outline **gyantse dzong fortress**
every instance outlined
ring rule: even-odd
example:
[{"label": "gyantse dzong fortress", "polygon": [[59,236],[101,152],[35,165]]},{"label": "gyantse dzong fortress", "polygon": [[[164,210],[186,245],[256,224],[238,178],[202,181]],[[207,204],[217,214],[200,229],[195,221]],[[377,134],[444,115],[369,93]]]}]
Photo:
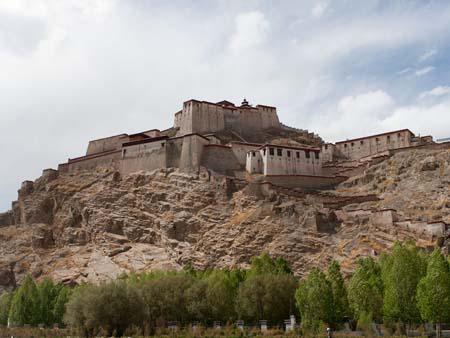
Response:
[{"label": "gyantse dzong fortress", "polygon": [[242,182],[276,186],[294,189],[328,189],[346,180],[349,174],[354,174],[365,169],[369,164],[384,159],[396,152],[415,147],[428,147],[439,146],[431,136],[419,137],[408,129],[399,130],[334,143],[325,143],[316,135],[307,131],[288,127],[280,123],[275,107],[263,105],[251,106],[245,98],[240,107],[226,100],[215,103],[195,100],[184,101],[182,109],[175,114],[173,127],[163,131],[153,129],[134,134],[122,134],[90,141],[85,156],[69,159],[67,163],[59,164],[58,173],[71,173],[82,170],[91,170],[101,167],[114,168],[124,175],[142,170],[153,170],[161,168],[178,168],[183,171],[198,171],[210,178],[225,177]]}]

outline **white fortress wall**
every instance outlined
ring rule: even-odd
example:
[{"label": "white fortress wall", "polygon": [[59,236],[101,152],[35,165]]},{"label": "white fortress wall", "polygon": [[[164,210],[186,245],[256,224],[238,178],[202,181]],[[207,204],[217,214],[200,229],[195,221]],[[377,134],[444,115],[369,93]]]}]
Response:
[{"label": "white fortress wall", "polygon": [[290,148],[272,145],[266,147],[262,155],[264,163],[264,175],[321,175],[322,173],[321,166],[322,168],[322,162],[320,156],[320,150],[308,150],[296,148]]}]

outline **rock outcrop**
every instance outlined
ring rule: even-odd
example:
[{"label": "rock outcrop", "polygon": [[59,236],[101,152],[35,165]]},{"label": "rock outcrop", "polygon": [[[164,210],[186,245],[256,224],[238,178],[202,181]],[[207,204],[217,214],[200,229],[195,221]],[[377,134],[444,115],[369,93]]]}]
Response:
[{"label": "rock outcrop", "polygon": [[144,271],[154,269],[181,269],[187,262],[200,269],[215,267],[247,267],[251,258],[264,251],[288,259],[297,275],[302,275],[313,266],[323,267],[332,259],[340,260],[345,272],[350,272],[356,259],[361,256],[376,255],[391,247],[396,240],[413,239],[422,247],[447,246],[447,226],[450,222],[450,151],[404,151],[371,166],[362,174],[352,177],[333,191],[307,192],[272,187],[262,193],[253,187],[248,189],[245,182],[224,177],[214,177],[207,173],[189,174],[169,169],[135,173],[124,177],[114,170],[101,170],[60,175],[56,172],[48,171],[34,182],[24,182],[12,210],[0,216],[0,289],[13,288],[28,272],[38,278],[47,276],[69,284],[113,278],[123,273]]}]

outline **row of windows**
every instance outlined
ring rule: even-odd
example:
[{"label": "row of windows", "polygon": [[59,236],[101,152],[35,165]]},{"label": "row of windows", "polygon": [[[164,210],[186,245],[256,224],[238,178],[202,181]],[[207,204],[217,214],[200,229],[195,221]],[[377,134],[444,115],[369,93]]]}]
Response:
[{"label": "row of windows", "polygon": [[[300,153],[299,151],[295,151],[287,150],[287,157],[293,157],[295,152],[295,158],[300,158]],[[277,148],[276,147],[277,155],[278,156],[283,156],[283,149]],[[275,148],[269,148],[269,155],[274,157],[275,153]],[[307,159],[311,158],[311,153],[309,150],[305,150],[305,155]],[[318,151],[314,151],[315,157],[318,160],[320,156]],[[266,153],[266,148],[264,148],[263,150],[263,154],[265,157]],[[253,151],[251,156],[255,157],[257,153]]]},{"label": "row of windows", "polygon": [[[391,135],[387,135],[386,139],[387,143],[390,143],[391,141]],[[397,139],[400,141],[404,141],[403,140],[400,133],[399,132],[397,135]],[[380,140],[377,136],[374,141],[378,144],[380,141]],[[360,145],[364,145],[364,140],[361,140],[360,143]],[[353,148],[355,144],[356,143],[352,142],[350,144]],[[344,145],[344,148],[347,148],[348,144],[346,142]],[[328,147],[328,145],[326,145],[325,148],[326,150]]]}]

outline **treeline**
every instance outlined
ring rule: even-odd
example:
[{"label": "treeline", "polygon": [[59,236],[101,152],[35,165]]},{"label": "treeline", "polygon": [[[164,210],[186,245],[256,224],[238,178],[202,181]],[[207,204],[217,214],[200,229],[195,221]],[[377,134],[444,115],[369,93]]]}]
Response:
[{"label": "treeline", "polygon": [[156,272],[125,276],[100,285],[84,284],[71,290],[46,280],[36,285],[29,276],[15,292],[2,295],[0,299],[0,323],[29,324],[33,325],[42,324],[49,325],[62,322],[86,336],[100,334],[121,336],[125,333],[154,334],[156,327],[164,327],[170,322],[186,325],[196,322],[209,326],[219,320],[223,325],[235,323],[239,319],[248,324],[257,324],[259,320],[267,320],[271,326],[282,326],[284,320],[294,315],[301,320],[302,331],[316,332],[330,326],[337,329],[346,321],[354,322],[362,329],[369,328],[372,322],[383,323],[388,329],[404,331],[408,325],[427,323],[450,323],[450,270],[448,260],[437,250],[430,254],[419,249],[412,243],[397,243],[389,254],[384,254],[377,260],[370,258],[360,259],[352,276],[345,282],[338,262],[331,262],[326,272],[315,268],[300,282],[292,273],[288,264],[282,259],[273,259],[266,254],[253,259],[249,270],[217,270],[197,271],[189,267],[180,272]]}]

